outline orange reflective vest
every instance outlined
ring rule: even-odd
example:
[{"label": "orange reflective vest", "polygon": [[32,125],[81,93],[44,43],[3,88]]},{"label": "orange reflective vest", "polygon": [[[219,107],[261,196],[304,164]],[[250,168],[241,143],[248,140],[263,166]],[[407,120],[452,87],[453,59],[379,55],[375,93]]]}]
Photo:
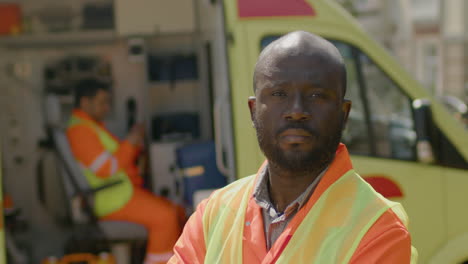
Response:
[{"label": "orange reflective vest", "polygon": [[[75,156],[79,163],[84,175],[86,178],[91,188],[97,188],[116,181],[121,181],[121,183],[99,191],[95,194],[94,205],[94,209],[97,216],[101,217],[113,212],[123,207],[130,199],[133,193],[133,188],[130,179],[124,170],[118,166],[116,158],[113,155],[119,147],[119,142],[114,138],[105,130],[90,120],[83,118],[81,118],[77,115],[73,115],[69,122],[69,129],[72,129],[76,126],[84,126],[94,131],[97,135],[101,144],[104,149],[91,165],[86,164],[80,156]],[[114,163],[110,177],[98,177],[95,172],[107,162]]]},{"label": "orange reflective vest", "polygon": [[[373,190],[352,168],[347,151],[344,145],[339,146],[335,159],[307,203],[295,216],[269,251],[261,254],[263,249],[251,247],[266,247],[261,217],[261,209],[253,205],[251,196],[255,180],[254,176],[242,179],[214,193],[202,206],[202,212],[197,212],[192,216],[175,248],[175,255],[169,263],[347,263],[357,261],[354,263],[374,263],[379,257],[371,254],[367,258],[363,248],[371,246],[372,239],[364,238],[373,228],[380,218],[388,218],[390,213],[394,216],[389,226],[378,226],[382,231],[395,224],[402,224],[397,227],[401,233],[399,248],[400,252],[395,252],[396,256],[387,255],[388,261],[379,261],[378,263],[410,263],[411,247],[407,230],[402,223],[406,225],[407,217],[401,205],[387,200]],[[387,250],[394,250],[395,238],[388,241]],[[201,225],[203,239],[195,234]],[[190,243],[198,243],[204,241],[204,247]],[[388,252],[379,252],[384,256],[383,260]],[[360,253],[360,258],[356,257],[356,252]],[[367,245],[361,244],[365,239]],[[417,254],[413,251],[415,259]]]}]

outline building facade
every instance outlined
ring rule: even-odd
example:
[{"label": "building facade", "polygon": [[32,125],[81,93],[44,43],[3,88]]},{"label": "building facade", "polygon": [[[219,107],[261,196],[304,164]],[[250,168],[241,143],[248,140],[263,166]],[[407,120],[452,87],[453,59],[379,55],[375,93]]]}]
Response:
[{"label": "building facade", "polygon": [[397,58],[423,85],[429,92],[437,97],[450,96],[456,97],[466,104],[468,100],[468,20],[464,15],[464,11],[468,11],[468,2],[460,0],[342,0],[340,2],[357,17],[365,29],[377,40],[390,50]]}]

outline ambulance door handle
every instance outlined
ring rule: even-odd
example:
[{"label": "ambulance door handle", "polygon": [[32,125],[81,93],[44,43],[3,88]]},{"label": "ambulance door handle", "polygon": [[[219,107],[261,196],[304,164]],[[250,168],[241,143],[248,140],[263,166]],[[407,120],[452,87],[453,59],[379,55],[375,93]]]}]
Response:
[{"label": "ambulance door handle", "polygon": [[215,100],[213,112],[214,118],[214,129],[216,160],[216,164],[220,172],[228,178],[229,178],[230,171],[227,167],[224,162],[223,156],[224,150],[223,152],[222,129],[222,112],[224,99],[227,98],[224,94]]}]

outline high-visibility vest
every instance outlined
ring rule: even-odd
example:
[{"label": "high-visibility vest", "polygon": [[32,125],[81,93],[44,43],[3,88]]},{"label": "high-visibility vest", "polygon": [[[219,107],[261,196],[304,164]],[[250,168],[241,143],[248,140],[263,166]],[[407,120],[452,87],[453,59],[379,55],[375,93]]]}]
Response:
[{"label": "high-visibility vest", "polygon": [[[100,178],[78,158],[78,161],[87,180],[91,188],[97,188],[115,181],[121,180],[122,182],[111,187],[96,192],[94,198],[94,211],[98,217],[101,217],[116,211],[124,206],[130,199],[133,193],[133,188],[130,179],[124,170],[120,168],[117,169],[116,173],[106,178]],[[107,131],[90,121],[82,119],[74,115],[73,115],[69,122],[69,128],[79,125],[84,125],[94,130],[97,134],[106,152],[112,155],[116,152],[119,146],[119,142],[110,135]]]},{"label": "high-visibility vest", "polygon": [[[400,203],[391,202],[380,195],[353,170],[351,169],[330,186],[320,197],[304,218],[275,263],[348,263],[353,255],[361,240],[369,229],[384,212],[391,208],[407,227],[407,217]],[[203,218],[203,226],[206,249],[205,263],[243,263],[242,247],[243,233],[245,222],[245,214],[255,181],[255,174],[236,182],[214,193],[207,203]]]}]

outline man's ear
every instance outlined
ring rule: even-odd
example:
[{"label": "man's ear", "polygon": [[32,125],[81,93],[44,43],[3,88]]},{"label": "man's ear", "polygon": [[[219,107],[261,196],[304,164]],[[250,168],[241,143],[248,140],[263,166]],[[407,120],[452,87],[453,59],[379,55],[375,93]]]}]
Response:
[{"label": "man's ear", "polygon": [[343,129],[345,128],[347,123],[350,111],[352,105],[352,101],[348,100],[345,99],[342,105],[343,117]]},{"label": "man's ear", "polygon": [[248,104],[251,116],[251,120],[253,121],[254,120],[254,116],[256,105],[256,97],[254,96],[250,96],[248,99]]}]

